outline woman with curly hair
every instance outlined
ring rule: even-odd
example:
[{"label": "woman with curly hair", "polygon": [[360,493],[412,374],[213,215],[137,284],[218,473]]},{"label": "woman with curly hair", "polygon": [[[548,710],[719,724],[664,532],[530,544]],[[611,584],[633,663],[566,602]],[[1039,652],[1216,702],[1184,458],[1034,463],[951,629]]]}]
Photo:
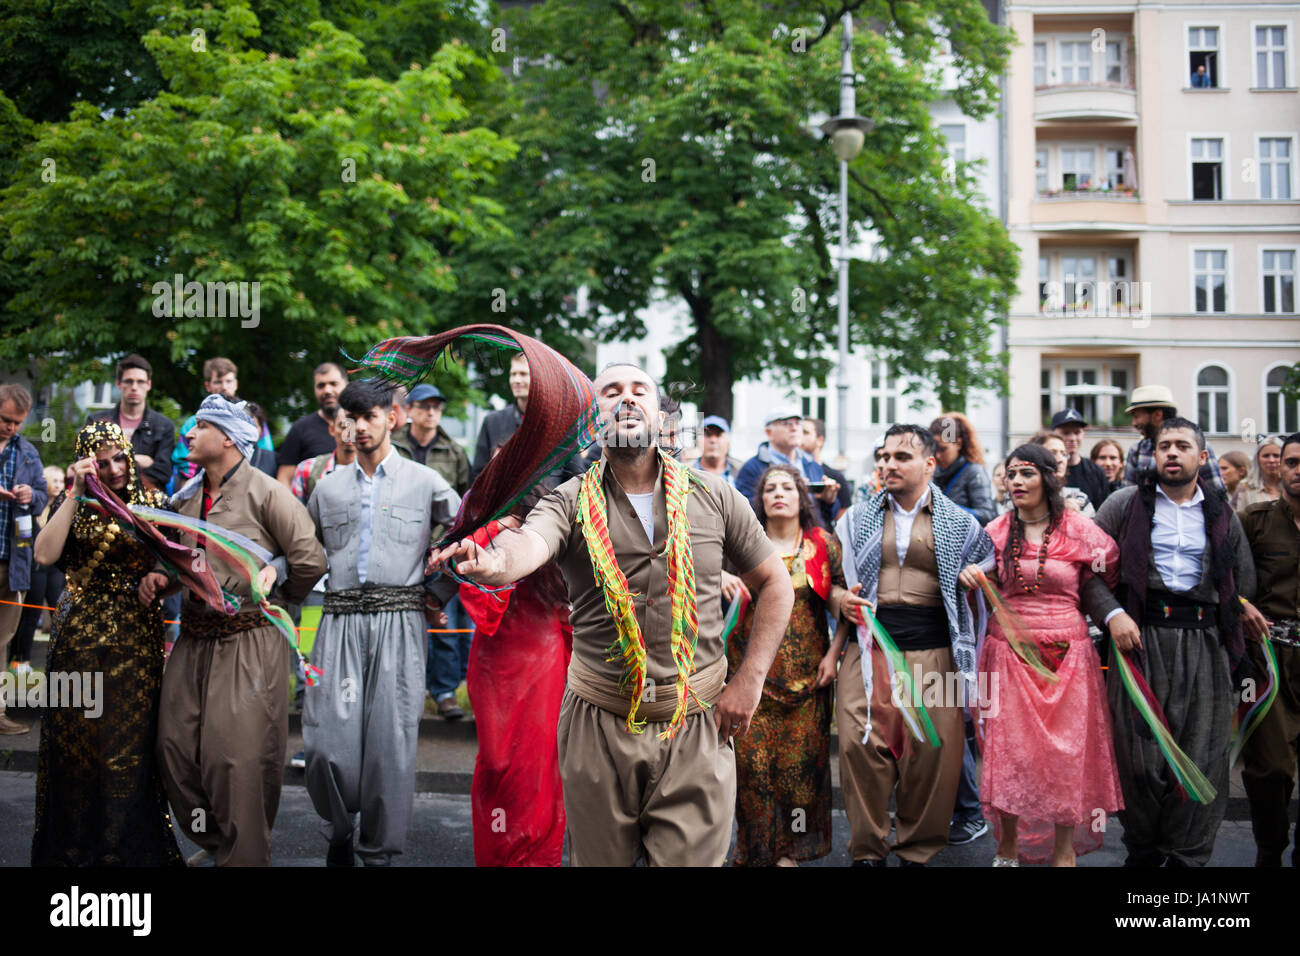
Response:
[{"label": "woman with curly hair", "polygon": [[[769,539],[775,544],[791,576],[796,597],[787,630],[766,680],[748,735],[736,739],[737,807],[738,834],[733,862],[735,866],[792,866],[830,853],[831,829],[830,723],[837,659],[830,652],[827,610],[835,610],[845,585],[838,538],[820,527],[806,481],[799,468],[774,464],[762,474],[752,503]],[[755,610],[750,603],[726,649],[730,671],[734,674],[743,660]]]},{"label": "woman with curly hair", "polygon": [[[1112,742],[1109,709],[1098,657],[1083,616],[1083,605],[1092,606],[1097,587],[1115,587],[1119,572],[1118,545],[1092,521],[1065,504],[1055,454],[1043,445],[1028,444],[1017,447],[1007,459],[1007,485],[1015,508],[985,528],[996,549],[988,573],[1028,632],[1019,636],[1035,645],[1025,657],[1008,642],[1007,625],[997,614],[989,622],[978,669],[987,676],[987,700],[980,701],[984,719],[983,767],[979,789],[986,816],[992,821],[999,842],[993,866],[1018,866],[1020,862],[1051,862],[1055,866],[1074,866],[1077,855],[1101,847],[1102,834],[1094,828],[1097,810],[1107,815],[1123,807]],[[974,591],[980,587],[978,566],[970,565],[961,572],[960,584]]]},{"label": "woman with curly hair", "polygon": [[136,470],[132,444],[116,422],[95,422],[82,428],[77,437],[71,483],[35,542],[35,561],[56,566],[66,574],[66,590],[56,609],[46,674],[94,675],[94,708],[50,705],[42,716],[32,866],[183,866],[174,835],[155,752],[163,664],[164,617],[160,600],[144,605],[138,593],[142,579],[154,568],[154,554],[125,527],[77,499],[85,495],[86,476],[93,473],[125,504],[166,507],[163,494],[144,490]]}]

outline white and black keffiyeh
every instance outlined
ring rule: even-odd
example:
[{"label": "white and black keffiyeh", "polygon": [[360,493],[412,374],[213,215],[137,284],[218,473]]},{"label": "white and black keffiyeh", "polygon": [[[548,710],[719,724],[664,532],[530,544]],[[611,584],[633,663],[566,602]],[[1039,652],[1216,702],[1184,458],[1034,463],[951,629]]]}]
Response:
[{"label": "white and black keffiyeh", "polygon": [[[974,693],[977,660],[976,629],[970,608],[958,584],[958,574],[968,564],[980,565],[993,555],[993,543],[973,516],[956,505],[931,482],[929,486],[931,516],[940,587],[948,621],[955,668],[966,679],[968,692]],[[862,587],[861,596],[873,603],[877,602],[884,517],[889,494],[884,490],[854,505],[839,524],[841,542],[846,554],[845,565],[851,565]],[[869,629],[859,627],[864,685],[870,702],[872,687]],[[866,731],[871,731],[868,716]]]}]

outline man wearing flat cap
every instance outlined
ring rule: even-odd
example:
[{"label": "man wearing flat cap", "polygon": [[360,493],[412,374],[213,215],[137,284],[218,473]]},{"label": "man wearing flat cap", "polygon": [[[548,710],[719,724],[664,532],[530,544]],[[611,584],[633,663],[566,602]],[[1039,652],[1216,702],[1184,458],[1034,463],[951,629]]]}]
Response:
[{"label": "man wearing flat cap", "polygon": [[[286,640],[253,603],[249,586],[232,567],[211,554],[198,554],[213,568],[223,588],[241,598],[242,608],[236,615],[223,615],[188,596],[183,610],[180,635],[164,673],[159,719],[158,754],[175,820],[217,865],[268,865],[270,858],[270,834],[279,804],[288,732],[290,649]],[[248,464],[260,430],[242,404],[213,393],[204,399],[189,437],[188,459],[201,470],[171,498],[171,508],[184,515],[205,520],[247,537],[276,557],[258,575],[264,591],[280,580],[284,599],[299,604],[328,567],[309,514],[284,485]]]},{"label": "man wearing flat cap", "polygon": [[[1125,412],[1131,415],[1133,426],[1143,437],[1130,448],[1126,457],[1123,479],[1123,486],[1137,485],[1141,473],[1155,470],[1155,438],[1163,422],[1178,417],[1172,392],[1167,386],[1149,385],[1135,389]],[[1214,450],[1207,445],[1208,458],[1200,467],[1199,476],[1226,495],[1226,486],[1220,474]]]}]

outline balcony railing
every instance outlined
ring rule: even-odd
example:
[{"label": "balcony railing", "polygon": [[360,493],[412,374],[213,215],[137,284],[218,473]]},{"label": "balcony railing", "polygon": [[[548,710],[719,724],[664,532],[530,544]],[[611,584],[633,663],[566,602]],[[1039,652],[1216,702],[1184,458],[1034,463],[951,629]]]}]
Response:
[{"label": "balcony railing", "polygon": [[[1054,318],[1136,318],[1149,315],[1148,309],[1142,305],[1138,295],[1133,295],[1129,301],[1111,301],[1089,302],[1081,300],[1071,303],[1055,299],[1049,295],[1041,300],[1039,310],[1042,315]],[[1114,285],[1138,285],[1138,283],[1117,283]]]},{"label": "balcony railing", "polygon": [[1100,200],[1133,199],[1140,198],[1138,190],[1127,187],[1110,188],[1106,187],[1096,187],[1096,188],[1037,190],[1037,199],[1067,199]]}]

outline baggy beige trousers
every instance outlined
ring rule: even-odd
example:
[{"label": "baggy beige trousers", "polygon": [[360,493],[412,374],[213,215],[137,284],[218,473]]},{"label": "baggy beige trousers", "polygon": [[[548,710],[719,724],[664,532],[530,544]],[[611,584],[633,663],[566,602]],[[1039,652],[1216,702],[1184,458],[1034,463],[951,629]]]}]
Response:
[{"label": "baggy beige trousers", "polygon": [[[896,760],[887,743],[889,731],[901,718],[892,701],[888,674],[882,666],[875,666],[870,714],[872,726],[867,743],[862,743],[868,710],[862,675],[860,646],[850,642],[840,667],[837,684],[837,719],[841,789],[850,826],[849,852],[854,860],[883,860],[890,854],[890,797],[897,787],[894,852],[902,859],[925,864],[947,845],[962,763],[964,731],[960,706],[926,707],[943,746],[934,747],[909,737],[905,753]],[[909,672],[919,667],[922,673],[949,674],[955,667],[950,647],[903,653]]]},{"label": "baggy beige trousers", "polygon": [[601,709],[566,689],[558,721],[559,758],[570,847],[570,861],[572,866],[630,866],[643,856],[648,866],[722,866],[730,844],[736,797],[735,756],[731,742],[720,740],[712,710],[689,715],[672,741],[659,739],[669,722],[647,722],[643,734],[627,733],[624,716]]}]

